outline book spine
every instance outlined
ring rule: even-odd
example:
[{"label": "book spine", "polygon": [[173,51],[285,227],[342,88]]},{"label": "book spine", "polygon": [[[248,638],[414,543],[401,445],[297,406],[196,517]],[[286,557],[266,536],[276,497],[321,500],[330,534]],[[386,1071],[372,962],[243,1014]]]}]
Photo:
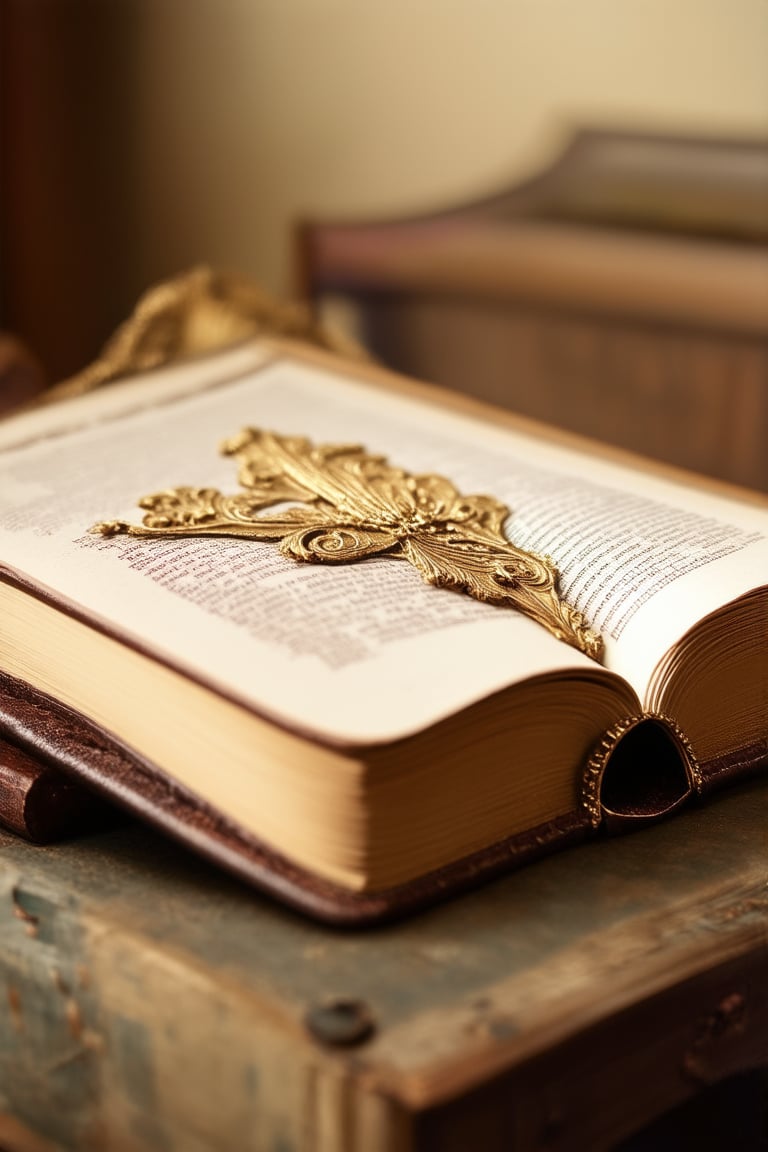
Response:
[{"label": "book spine", "polygon": [[694,794],[702,794],[702,775],[696,756],[686,735],[673,719],[659,712],[627,716],[607,730],[587,762],[582,779],[581,805],[593,828],[602,827],[611,832],[624,826],[657,819],[674,813]]},{"label": "book spine", "polygon": [[43,790],[46,777],[50,771],[13,745],[0,739],[0,823],[17,834],[34,840],[35,814],[38,794]]},{"label": "book spine", "polygon": [[103,801],[63,774],[60,770],[34,758],[17,746],[0,737],[0,824],[16,834],[38,844],[48,843],[114,822],[113,810]]}]

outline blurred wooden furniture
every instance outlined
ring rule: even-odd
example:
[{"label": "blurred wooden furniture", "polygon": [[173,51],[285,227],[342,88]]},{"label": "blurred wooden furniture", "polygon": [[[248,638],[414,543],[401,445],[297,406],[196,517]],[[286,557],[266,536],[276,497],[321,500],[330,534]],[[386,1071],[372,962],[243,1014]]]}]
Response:
[{"label": "blurred wooden furniture", "polygon": [[139,1148],[205,1152],[515,1152],[681,1152],[757,1152],[768,1129],[768,787],[764,780],[740,787],[636,835],[600,840],[542,861],[419,917],[375,931],[339,931],[317,926],[262,898],[144,826],[132,825],[43,849],[0,831],[0,1146],[7,1152],[136,1152]]},{"label": "blurred wooden furniture", "polygon": [[131,306],[142,287],[135,256],[139,233],[136,216],[135,164],[138,46],[142,6],[130,3],[105,4],[99,0],[0,0],[0,168],[3,174],[0,201],[0,327],[13,331],[37,352],[50,382],[62,379],[88,363]]},{"label": "blurred wooden furniture", "polygon": [[583,132],[544,175],[494,197],[453,210],[412,219],[367,223],[309,222],[300,227],[297,248],[301,292],[319,308],[352,311],[358,334],[376,356],[399,370],[500,403],[518,411],[663,460],[768,491],[768,142],[669,138],[627,133]]}]

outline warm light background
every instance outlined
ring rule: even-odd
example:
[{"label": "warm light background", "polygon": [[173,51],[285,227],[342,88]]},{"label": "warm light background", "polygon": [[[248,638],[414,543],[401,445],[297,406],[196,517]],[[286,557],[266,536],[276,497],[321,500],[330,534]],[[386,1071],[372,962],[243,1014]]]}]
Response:
[{"label": "warm light background", "polygon": [[549,161],[572,126],[610,126],[742,134],[768,133],[768,2],[755,0],[142,0],[137,137],[137,275],[144,283],[202,259],[252,272],[277,291],[289,288],[289,225],[296,216],[394,214],[441,206],[503,187]]},{"label": "warm light background", "polygon": [[202,261],[247,272],[278,293],[292,290],[291,229],[297,218],[394,216],[447,207],[507,188],[549,163],[575,127],[768,137],[768,0],[0,0],[0,327],[13,331],[38,352],[52,380],[71,373],[90,359],[147,286]]}]

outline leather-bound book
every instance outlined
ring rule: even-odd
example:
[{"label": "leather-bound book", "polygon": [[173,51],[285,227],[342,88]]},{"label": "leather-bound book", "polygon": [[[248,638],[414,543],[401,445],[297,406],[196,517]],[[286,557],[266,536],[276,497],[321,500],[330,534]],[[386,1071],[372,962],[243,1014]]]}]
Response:
[{"label": "leather-bound book", "polygon": [[9,418],[0,427],[0,735],[16,748],[159,826],[246,879],[307,912],[335,922],[369,922],[421,907],[521,862],[604,829],[640,825],[766,763],[768,513],[763,498],[661,468],[367,365],[280,340],[254,340]]}]

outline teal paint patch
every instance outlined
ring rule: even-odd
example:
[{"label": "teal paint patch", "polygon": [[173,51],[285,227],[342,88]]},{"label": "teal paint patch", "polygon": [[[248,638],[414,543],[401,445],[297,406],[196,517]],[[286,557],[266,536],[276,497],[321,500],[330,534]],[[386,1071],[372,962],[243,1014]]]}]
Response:
[{"label": "teal paint patch", "polygon": [[121,1085],[131,1102],[140,1112],[151,1113],[156,1103],[155,1080],[152,1057],[152,1041],[143,1024],[125,1017],[117,1016],[111,1021],[111,1054]]},{"label": "teal paint patch", "polygon": [[0,1071],[0,1106],[34,1131],[64,1149],[90,1148],[98,1107],[101,1053],[97,1002],[82,977],[86,963],[84,931],[72,903],[39,890],[31,880],[7,873],[0,895]]},{"label": "teal paint patch", "polygon": [[24,921],[28,927],[28,935],[33,936],[42,944],[54,944],[57,919],[55,912],[56,907],[53,902],[38,892],[27,888],[22,881],[12,891],[13,910],[16,917]]}]

